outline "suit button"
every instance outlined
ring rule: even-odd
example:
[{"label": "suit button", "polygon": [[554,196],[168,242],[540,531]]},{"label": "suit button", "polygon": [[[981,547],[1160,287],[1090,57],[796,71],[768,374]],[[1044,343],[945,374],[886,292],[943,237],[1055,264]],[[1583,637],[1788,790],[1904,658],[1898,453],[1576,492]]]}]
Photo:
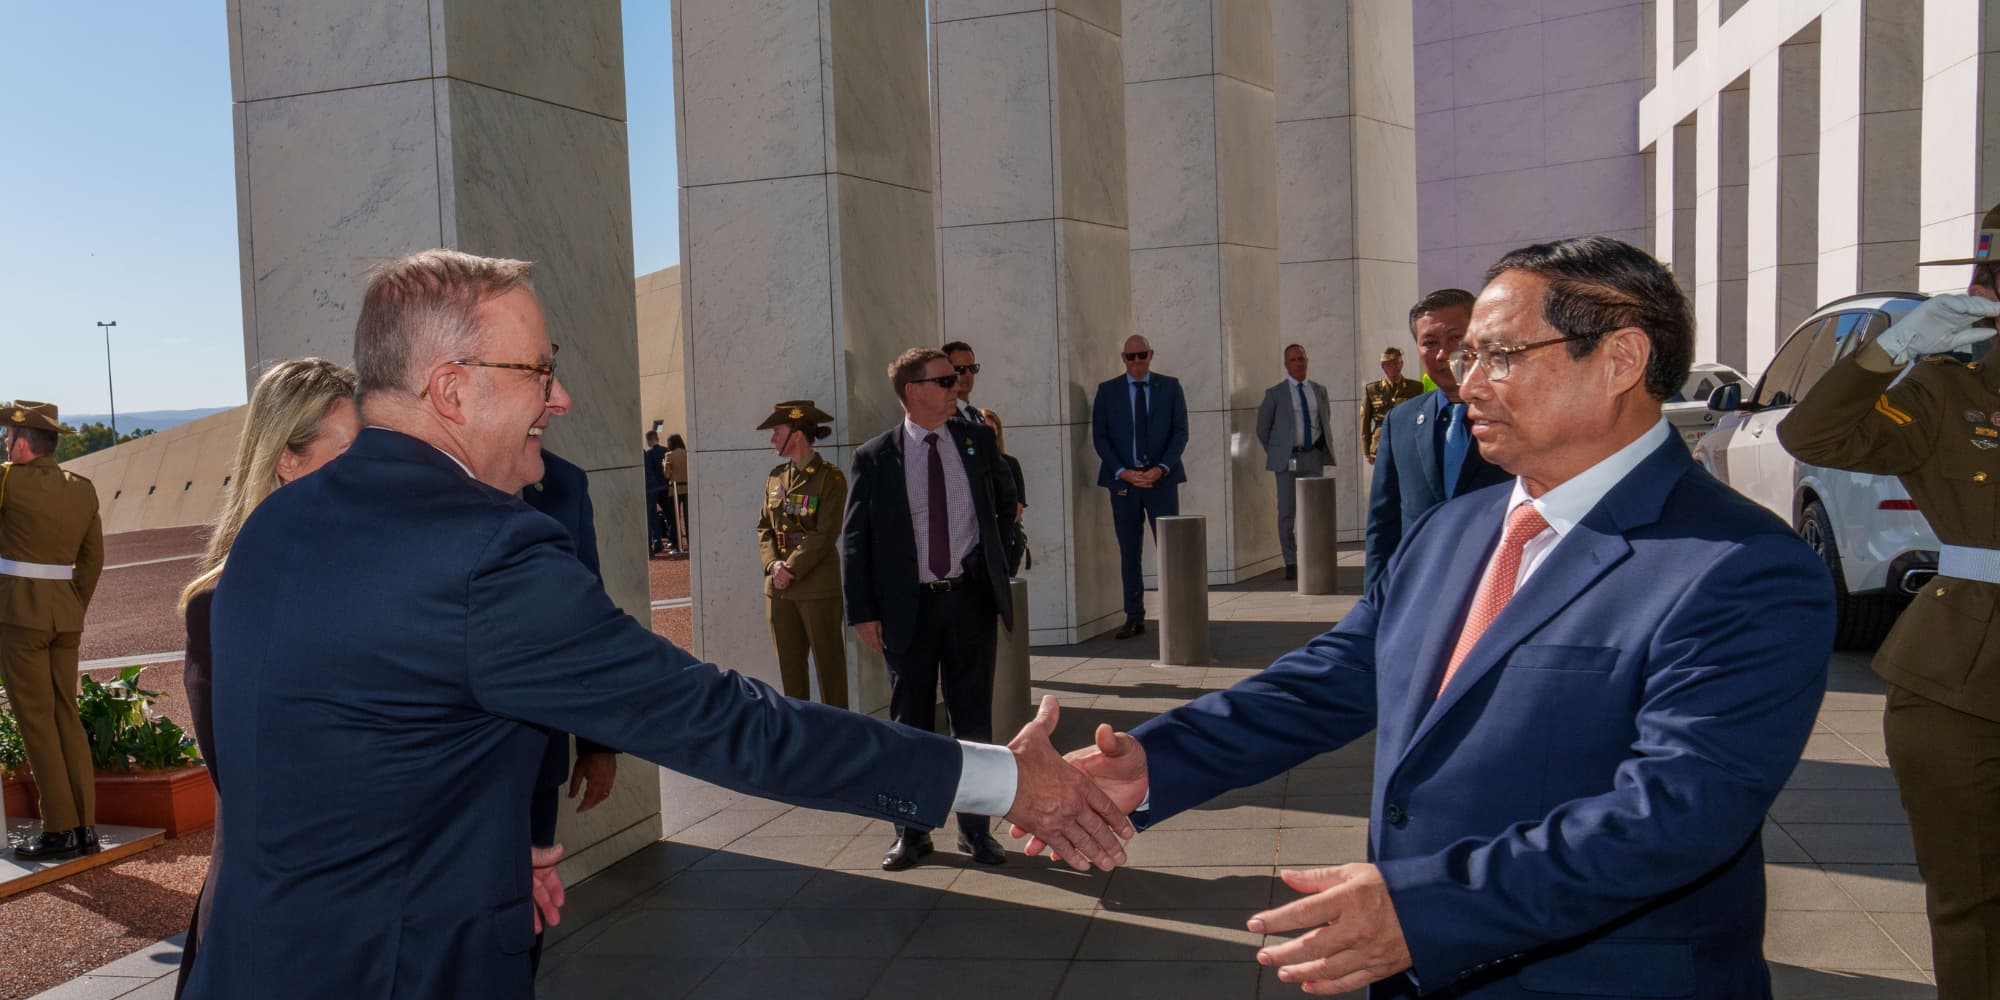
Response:
[{"label": "suit button", "polygon": [[1385,819],[1392,827],[1401,828],[1406,825],[1408,817],[1403,808],[1396,804],[1392,803],[1385,807]]}]

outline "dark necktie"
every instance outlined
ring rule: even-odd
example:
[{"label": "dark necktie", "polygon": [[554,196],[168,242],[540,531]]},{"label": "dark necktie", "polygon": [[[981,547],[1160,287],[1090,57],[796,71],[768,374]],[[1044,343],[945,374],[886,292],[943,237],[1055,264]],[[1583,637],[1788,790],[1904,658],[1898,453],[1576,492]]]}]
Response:
[{"label": "dark necktie", "polygon": [[1295,450],[1304,450],[1310,448],[1313,442],[1310,423],[1309,414],[1302,384],[1294,382],[1294,386],[1299,430]]},{"label": "dark necktie", "polygon": [[1444,476],[1446,497],[1450,498],[1456,495],[1458,481],[1471,441],[1466,423],[1466,403],[1448,403],[1445,409],[1446,418],[1444,460]]},{"label": "dark necktie", "polygon": [[1150,436],[1149,399],[1149,381],[1138,381],[1136,385],[1136,400],[1134,405],[1135,467],[1141,469],[1149,468],[1152,464],[1147,450]]},{"label": "dark necktie", "polygon": [[932,431],[924,438],[927,448],[928,510],[928,567],[936,579],[947,579],[950,575],[950,542],[944,467],[937,448],[938,434]]}]

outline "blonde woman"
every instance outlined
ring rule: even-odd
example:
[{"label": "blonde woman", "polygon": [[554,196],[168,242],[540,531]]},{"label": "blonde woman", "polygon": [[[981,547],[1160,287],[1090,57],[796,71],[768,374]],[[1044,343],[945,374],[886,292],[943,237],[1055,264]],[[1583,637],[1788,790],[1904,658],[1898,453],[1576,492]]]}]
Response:
[{"label": "blonde woman", "polygon": [[[314,471],[346,451],[361,428],[353,397],[357,385],[354,371],[327,360],[310,358],[280,363],[266,372],[253,389],[234,461],[224,488],[222,509],[213,526],[196,576],[183,590],[178,604],[186,622],[184,681],[197,742],[219,789],[220,785],[212,726],[210,672],[210,599],[238,533],[254,509],[275,490]],[[202,918],[211,889],[206,881],[186,939],[181,968],[181,988],[196,955]],[[222,832],[217,826],[209,871],[215,872],[220,855]]]}]

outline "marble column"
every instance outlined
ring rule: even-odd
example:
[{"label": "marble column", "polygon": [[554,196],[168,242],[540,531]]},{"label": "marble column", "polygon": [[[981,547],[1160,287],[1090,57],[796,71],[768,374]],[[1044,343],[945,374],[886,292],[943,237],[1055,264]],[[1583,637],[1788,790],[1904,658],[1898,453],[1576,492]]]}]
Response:
[{"label": "marble column", "polygon": [[1408,4],[1350,0],[1272,0],[1279,235],[1279,343],[1300,342],[1313,362],[1312,377],[1328,386],[1339,486],[1337,503],[1340,539],[1359,540],[1364,532],[1368,466],[1358,447],[1358,403],[1362,384],[1380,377],[1378,362],[1383,346],[1412,347],[1406,312],[1418,296],[1413,12]]},{"label": "marble column", "polygon": [[1090,407],[1095,385],[1122,372],[1118,351],[1132,329],[1127,218],[1120,0],[1062,0],[1042,3],[994,0],[936,0],[931,4],[941,341],[962,340],[974,346],[982,366],[975,399],[1003,415],[1009,451],[1023,464],[1029,505],[1025,521],[1035,565],[1029,576],[1031,643],[1070,643],[1101,633],[1122,621],[1119,576],[1107,494],[1096,486],[1098,463],[1090,435]]},{"label": "marble column", "polygon": [[[1837,0],[1820,18],[1823,63],[1841,71],[1821,73],[1818,299],[1822,302],[1857,291],[1911,288],[1917,283],[1920,184],[1911,182],[1921,176],[1924,4],[1898,0]],[[1941,29],[1965,31],[1964,23]]]},{"label": "marble column", "polygon": [[1746,372],[1764,369],[1784,338],[1816,308],[1819,62],[1817,32],[1798,37],[1757,61],[1751,68],[1748,147],[1748,247]]},{"label": "marble column", "polygon": [[[905,347],[936,344],[932,189],[925,96],[924,0],[798,3],[793,0],[681,0],[673,8],[683,247],[682,272],[694,550],[694,644],[703,658],[776,684],[779,680],[764,607],[754,522],[768,472],[781,461],[769,447],[769,432],[755,429],[779,399],[809,398],[834,417],[833,436],[820,444],[821,455],[846,467],[854,446],[892,426],[902,416],[885,370]],[[872,652],[864,658],[849,634],[851,707],[869,713],[887,707],[886,674]]]},{"label": "marble column", "polygon": [[[332,0],[308,5],[267,0],[229,0],[227,11],[234,105],[246,363],[251,381],[270,362],[308,355],[352,361],[352,333],[366,270],[384,259],[435,246],[536,261],[535,285],[562,355],[562,377],[577,405],[548,432],[547,447],[588,469],[606,588],[619,605],[646,622],[650,617],[644,550],[633,269],[620,12],[617,0],[579,0],[556,11],[525,2],[475,3],[465,0]],[[581,878],[658,838],[658,786],[649,769],[629,759],[611,801],[580,817],[566,811],[561,829],[565,879]]]},{"label": "marble column", "polygon": [[1697,280],[1694,300],[1698,334],[1697,359],[1719,361],[1741,370],[1745,368],[1746,326],[1747,163],[1749,91],[1743,86],[1723,90],[1704,102],[1697,117],[1695,230],[1696,234]]},{"label": "marble column", "polygon": [[1277,326],[1277,220],[1270,0],[1128,0],[1124,6],[1124,79],[1133,330],[1150,339],[1157,368],[1180,378],[1188,398],[1190,438],[1184,461],[1190,477],[1180,492],[1181,513],[1205,515],[1209,583],[1229,584],[1280,567],[1274,482],[1255,434],[1256,413],[1265,389],[1284,376]]},{"label": "marble column", "polygon": [[[1982,215],[2000,201],[2000,10],[1982,0],[1934,0],[1927,4],[1923,56],[1922,114],[1921,259],[1952,259],[1970,256]],[[1969,266],[1922,269],[1918,287],[1931,292],[1962,291],[1969,279]]]}]

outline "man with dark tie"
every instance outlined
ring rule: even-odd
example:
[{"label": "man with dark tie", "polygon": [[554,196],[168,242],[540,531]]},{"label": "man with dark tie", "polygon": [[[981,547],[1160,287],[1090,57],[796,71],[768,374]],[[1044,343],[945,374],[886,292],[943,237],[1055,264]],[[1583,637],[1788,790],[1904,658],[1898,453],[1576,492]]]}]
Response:
[{"label": "man with dark tie", "polygon": [[[891,719],[927,732],[933,730],[940,683],[953,736],[972,743],[990,742],[997,617],[1011,629],[1013,617],[1002,531],[1016,504],[1013,480],[989,427],[954,420],[959,378],[948,356],[935,348],[910,348],[889,365],[889,377],[906,415],[901,422],[855,449],[841,539],[842,592],[848,620],[864,645],[884,655],[891,678]],[[959,848],[979,864],[1002,864],[1006,855],[991,834],[989,816],[959,811]],[[934,850],[927,830],[897,823],[895,840],[881,864],[888,871],[907,869]]]},{"label": "man with dark tie", "polygon": [[986,423],[979,408],[971,403],[970,399],[980,368],[974,352],[968,343],[961,341],[952,341],[939,348],[947,357],[958,380],[956,384],[953,417],[974,424]]},{"label": "man with dark tie", "polygon": [[1098,385],[1092,409],[1093,442],[1100,461],[1098,486],[1108,489],[1119,550],[1125,622],[1114,634],[1117,639],[1129,638],[1144,633],[1143,581],[1141,571],[1141,548],[1145,528],[1155,517],[1178,515],[1177,486],[1187,479],[1180,460],[1188,439],[1188,421],[1184,395],[1177,379],[1149,371],[1153,350],[1145,338],[1134,334],[1123,343],[1124,374]]},{"label": "man with dark tie", "polygon": [[1505,471],[1483,459],[1465,418],[1467,409],[1448,361],[1457,354],[1471,318],[1474,296],[1463,289],[1447,288],[1426,295],[1410,309],[1409,324],[1423,369],[1438,387],[1390,410],[1383,421],[1373,473],[1366,530],[1364,590],[1373,586],[1414,521],[1428,509],[1451,498],[1507,479]]},{"label": "man with dark tie", "polygon": [[1258,440],[1267,452],[1267,470],[1276,474],[1279,537],[1287,581],[1297,577],[1297,556],[1295,540],[1295,480],[1300,476],[1318,477],[1335,464],[1329,444],[1327,391],[1322,384],[1307,380],[1308,358],[1302,345],[1292,344],[1284,348],[1283,359],[1287,377],[1268,389],[1258,410],[1256,428]]}]

